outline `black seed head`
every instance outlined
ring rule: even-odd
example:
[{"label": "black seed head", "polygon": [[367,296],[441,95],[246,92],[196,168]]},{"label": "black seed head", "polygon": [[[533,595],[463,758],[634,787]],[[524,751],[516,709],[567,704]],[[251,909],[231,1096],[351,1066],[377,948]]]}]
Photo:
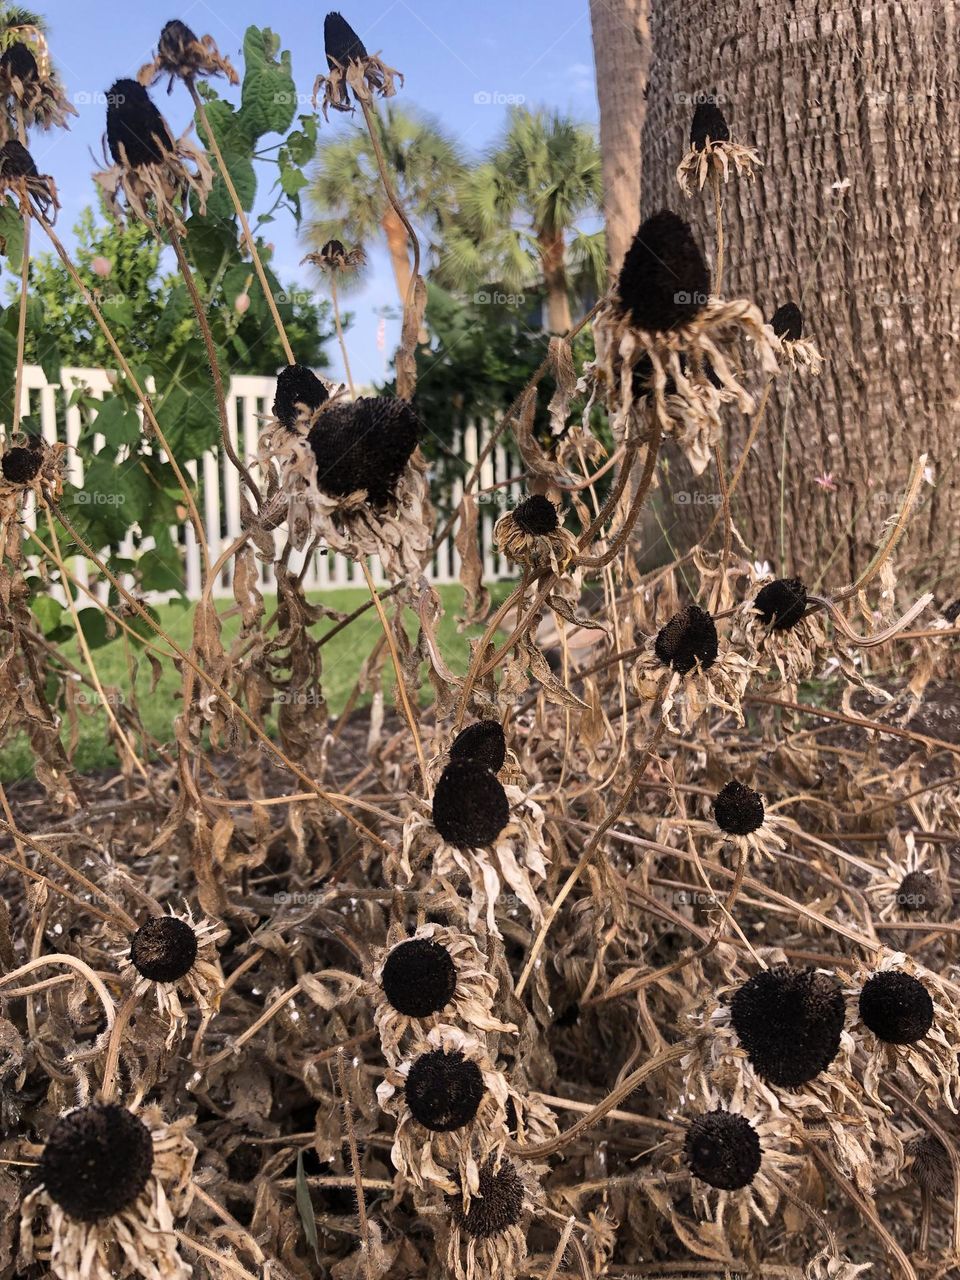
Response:
[{"label": "black seed head", "polygon": [[941,610],[941,614],[946,620],[952,624],[956,622],[957,618],[960,617],[960,597],[958,599],[947,605]]},{"label": "black seed head", "polygon": [[424,1018],[445,1008],[454,997],[457,981],[456,969],[449,953],[442,945],[428,939],[413,939],[396,945],[388,955],[382,969],[382,984],[387,1000],[400,1013],[413,1018]]},{"label": "black seed head", "polygon": [[0,147],[0,176],[7,178],[33,177],[38,176],[37,167],[28,150],[18,140],[9,140]]},{"label": "black seed head", "polygon": [[198,948],[197,937],[193,928],[185,921],[173,916],[161,916],[150,919],[136,931],[132,939],[130,957],[132,964],[143,977],[158,982],[175,982],[187,974],[196,960]]},{"label": "black seed head", "polygon": [[320,251],[320,256],[326,261],[337,261],[343,258],[346,252],[343,243],[335,238],[326,242],[322,247]]},{"label": "black seed head", "polygon": [[686,674],[699,662],[703,669],[709,669],[716,660],[718,653],[718,638],[715,624],[710,614],[697,606],[691,605],[679,611],[660,629],[655,642],[655,654],[662,664],[670,667],[679,674]]},{"label": "black seed head", "polygon": [[154,1154],[152,1137],[144,1123],[125,1108],[115,1105],[94,1104],[74,1111],[60,1118],[53,1127],[40,1160],[39,1175],[49,1195],[70,1218],[83,1222],[95,1222],[123,1211],[134,1203],[147,1185],[153,1168]]},{"label": "black seed head", "polygon": [[446,1053],[442,1050],[436,1050],[419,1056],[410,1068],[405,1089],[406,1102],[413,1117],[426,1128],[436,1132],[450,1132],[461,1128],[472,1121],[476,1114],[485,1091],[482,1076],[478,1065],[458,1051]]},{"label": "black seed head", "polygon": [[764,623],[776,630],[788,630],[796,626],[804,615],[807,605],[807,594],[803,580],[797,579],[779,579],[764,586],[758,593],[753,606],[759,613]]},{"label": "black seed head", "polygon": [[307,367],[296,364],[287,366],[278,374],[273,410],[274,417],[290,430],[294,429],[297,423],[298,405],[306,408],[311,415],[329,398],[329,393],[321,380]]},{"label": "black seed head", "polygon": [[897,904],[903,911],[924,914],[936,909],[941,904],[941,895],[937,884],[931,875],[922,871],[908,872],[903,878],[896,893]]},{"label": "black seed head", "polygon": [[832,1062],[838,1051],[845,1018],[845,1007],[841,987],[834,977],[811,969],[780,965],[754,975],[736,991],[730,1006],[732,1023],[740,1044],[760,1077],[772,1085],[785,1088],[797,1088],[814,1078]]},{"label": "black seed head", "polygon": [[758,793],[735,780],[730,780],[713,799],[713,812],[718,826],[725,832],[732,835],[746,836],[758,829],[764,821],[765,812],[762,800]]},{"label": "black seed head", "polygon": [[696,105],[690,132],[690,143],[692,148],[702,152],[708,138],[713,143],[729,141],[730,136],[729,129],[723,113],[713,102],[701,101]]},{"label": "black seed head", "polygon": [[505,735],[501,723],[497,720],[481,720],[467,727],[458,734],[450,747],[449,754],[451,760],[469,760],[488,769],[494,773],[498,773],[504,763],[506,751]]},{"label": "black seed head", "polygon": [[480,1169],[478,1193],[472,1194],[469,1211],[464,1211],[462,1197],[458,1195],[446,1197],[453,1218],[460,1230],[474,1239],[489,1239],[499,1235],[519,1222],[522,1214],[524,1193],[523,1184],[515,1167],[509,1160],[491,1155]]},{"label": "black seed head", "polygon": [[803,331],[803,317],[799,308],[794,302],[787,302],[779,307],[770,320],[770,324],[776,336],[781,340],[796,341],[802,337]]},{"label": "black seed head", "polygon": [[114,163],[127,165],[135,169],[146,165],[162,163],[174,145],[168,127],[144,87],[135,80],[121,79],[113,84],[108,92],[106,126],[108,147]]},{"label": "black seed head", "polygon": [[475,760],[453,760],[443,771],[434,794],[432,814],[435,827],[444,840],[459,847],[483,847],[492,844],[509,820],[509,803],[503,786],[492,772]]},{"label": "black seed head", "polygon": [[688,224],[672,211],[664,210],[646,220],[640,227],[625,257],[618,281],[618,293],[621,305],[639,329],[656,332],[674,329],[689,322],[705,307],[710,291],[710,276],[702,254],[694,239]]},{"label": "black seed head", "polygon": [[26,45],[20,42],[16,42],[7,48],[0,57],[0,74],[9,79],[17,78],[23,84],[35,82],[39,79],[39,70],[34,54]]},{"label": "black seed head", "polygon": [[17,446],[10,449],[0,460],[0,467],[4,477],[8,482],[16,484],[25,484],[34,479],[40,469],[42,461],[42,454],[37,450]]},{"label": "black seed head", "polygon": [[721,1190],[734,1191],[749,1185],[759,1170],[761,1162],[761,1148],[759,1138],[754,1128],[745,1117],[718,1109],[695,1118],[688,1128],[684,1148],[684,1158],[692,1173],[712,1187]]},{"label": "black seed head", "polygon": [[535,536],[546,535],[556,530],[559,524],[557,512],[553,503],[546,496],[534,494],[521,502],[513,510],[513,519],[523,532]]},{"label": "black seed head", "polygon": [[860,1015],[865,1025],[882,1041],[893,1044],[912,1044],[923,1038],[932,1027],[934,1016],[933,1001],[928,991],[918,979],[906,973],[892,970],[880,972],[872,976],[863,987],[859,1000]]},{"label": "black seed head", "polygon": [[414,408],[404,400],[385,396],[361,398],[352,403],[339,404],[326,411],[313,427],[309,437],[317,462],[317,485],[325,494],[342,497],[365,488],[369,504],[382,507],[392,498],[396,485],[420,439],[422,426]]},{"label": "black seed head", "polygon": [[181,63],[190,54],[190,46],[199,44],[196,35],[183,21],[174,19],[167,22],[161,32],[158,44],[158,53],[161,59],[171,64]]},{"label": "black seed head", "polygon": [[324,34],[325,50],[329,66],[332,71],[338,65],[344,68],[351,62],[361,62],[366,60],[368,56],[366,48],[355,32],[338,11],[327,13],[324,22]]},{"label": "black seed head", "polygon": [[952,1189],[952,1171],[950,1159],[942,1143],[932,1134],[926,1133],[908,1143],[907,1154],[912,1157],[911,1173],[914,1180],[931,1195],[945,1194]]}]

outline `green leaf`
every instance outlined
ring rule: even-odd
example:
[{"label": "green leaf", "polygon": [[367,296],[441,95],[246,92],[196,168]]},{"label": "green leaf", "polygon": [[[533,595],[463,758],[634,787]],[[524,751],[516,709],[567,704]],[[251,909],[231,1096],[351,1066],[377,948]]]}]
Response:
[{"label": "green leaf", "polygon": [[237,235],[232,223],[212,214],[202,215],[194,214],[187,223],[187,243],[192,261],[205,281],[212,282],[225,263],[233,260],[237,251]]},{"label": "green leaf", "polygon": [[[248,157],[232,153],[225,153],[224,158],[242,207],[249,212],[252,208],[255,199],[257,182],[255,170],[252,162]],[[228,218],[234,214],[234,207],[225,183],[219,176],[207,201],[207,212],[215,217]]]},{"label": "green leaf", "polygon": [[60,603],[49,595],[43,594],[37,594],[32,597],[30,603],[30,609],[39,622],[42,632],[46,636],[60,626],[64,608]]},{"label": "green leaf", "polygon": [[245,131],[255,139],[268,132],[285,133],[293,121],[298,103],[297,89],[292,76],[290,52],[285,50],[277,61],[280,40],[268,27],[262,30],[251,25],[245,33],[244,44],[245,73],[242,88],[242,99],[239,117]]},{"label": "green leaf", "polygon": [[308,1244],[312,1247],[318,1262],[320,1262],[319,1246],[315,1215],[303,1164],[303,1150],[299,1149],[297,1157],[296,1172],[296,1204]]},{"label": "green leaf", "polygon": [[119,397],[113,396],[103,401],[96,416],[93,429],[104,436],[107,444],[114,452],[122,446],[135,444],[143,437],[143,431],[136,413],[122,402]]},{"label": "green leaf", "polygon": [[184,579],[181,559],[170,550],[155,548],[143,553],[138,563],[142,590],[148,591],[168,592],[173,590],[181,594],[184,590]]},{"label": "green leaf", "polygon": [[22,257],[24,234],[23,220],[14,206],[10,204],[4,204],[0,209],[0,251],[7,259],[10,270],[19,274],[22,268]]},{"label": "green leaf", "polygon": [[91,649],[97,649],[107,643],[109,639],[106,624],[106,615],[99,607],[90,607],[78,611],[78,617],[83,635]]}]

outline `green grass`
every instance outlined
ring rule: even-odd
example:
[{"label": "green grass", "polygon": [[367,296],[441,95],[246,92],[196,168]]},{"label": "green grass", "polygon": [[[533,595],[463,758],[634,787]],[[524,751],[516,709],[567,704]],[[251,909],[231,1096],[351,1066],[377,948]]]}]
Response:
[{"label": "green grass", "polygon": [[[353,688],[363,662],[382,633],[377,613],[371,609],[323,647],[323,689],[331,714],[338,715]],[[162,674],[153,691],[151,666],[141,652],[135,687],[140,716],[147,731],[162,744],[173,741],[173,722],[180,709],[180,676],[170,661],[164,661]],[[107,716],[93,689],[80,685],[79,739],[72,759],[79,772],[90,772],[118,764],[116,753],[107,738]],[[470,638],[479,635],[482,629],[473,626],[462,633],[457,630],[456,616],[462,609],[463,591],[458,585],[437,587],[445,611],[439,625],[439,645],[446,662],[456,674],[466,673]],[[93,655],[100,681],[106,690],[115,689],[123,699],[129,693],[128,648],[120,638],[95,649]],[[8,783],[33,776],[33,756],[24,734],[18,734],[0,750],[0,781]],[[193,608],[178,604],[159,606],[159,623],[183,649],[190,648]],[[341,588],[311,593],[309,599],[348,613],[369,598],[365,589]],[[232,601],[217,603],[224,617],[223,639],[226,650],[240,629],[240,619],[232,610]],[[88,675],[75,640],[62,645],[64,656]],[[501,601],[511,589],[511,583],[494,583],[490,589],[495,602]],[[418,628],[414,615],[407,611],[406,624],[412,641]],[[330,630],[333,624],[328,618],[312,628],[318,637]],[[392,689],[392,665],[387,657],[385,687]],[[265,617],[269,617],[275,604],[275,597],[267,596]],[[423,701],[432,699],[432,687],[425,681]],[[69,734],[66,719],[62,737],[66,746]],[[386,601],[388,614],[394,605]]]}]

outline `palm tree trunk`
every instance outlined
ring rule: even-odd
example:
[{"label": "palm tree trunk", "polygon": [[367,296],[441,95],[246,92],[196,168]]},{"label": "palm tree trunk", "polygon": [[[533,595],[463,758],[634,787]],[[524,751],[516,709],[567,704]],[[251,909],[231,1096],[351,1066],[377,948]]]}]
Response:
[{"label": "palm tree trunk", "polygon": [[405,303],[412,274],[409,255],[409,241],[406,229],[394,210],[388,205],[381,218],[381,227],[385,235],[393,269],[399,300],[402,307]]},{"label": "palm tree trunk", "polygon": [[565,334],[572,326],[572,322],[565,262],[565,244],[562,232],[539,230],[538,242],[547,297],[547,330],[553,334]]},{"label": "palm tree trunk", "polygon": [[646,86],[650,57],[649,12],[650,0],[589,0],[600,114],[600,139],[602,156],[607,249],[611,277],[616,275],[639,221],[642,129],[646,112]]},{"label": "palm tree trunk", "polygon": [[[693,9],[685,0],[657,0],[653,13],[654,58],[643,157],[644,213],[668,205],[684,212],[708,246],[713,244],[710,194],[684,202],[673,179],[691,119],[690,86],[717,94],[734,138],[756,146],[765,162],[755,184],[734,179],[725,190],[726,295],[753,297],[767,317],[787,298],[800,302],[809,336],[828,360],[823,376],[782,378],[734,504],[734,519],[757,558],[830,588],[865,565],[886,521],[896,509],[913,459],[927,449],[937,487],[927,488],[897,558],[915,586],[926,585],[952,599],[960,567],[960,443],[955,414],[960,401],[960,292],[956,265],[960,260],[960,116],[947,88],[960,80],[960,0],[860,0],[852,5],[843,0],[748,0]],[[687,500],[674,506],[668,491],[665,507],[689,540],[716,507]],[[747,423],[730,416],[729,461],[738,461]],[[674,490],[695,488],[684,474],[673,479]]]}]

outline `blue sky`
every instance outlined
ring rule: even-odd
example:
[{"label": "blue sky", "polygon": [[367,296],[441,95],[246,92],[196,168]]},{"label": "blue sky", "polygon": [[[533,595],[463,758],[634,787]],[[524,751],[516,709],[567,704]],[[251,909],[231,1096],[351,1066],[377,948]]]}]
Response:
[{"label": "blue sky", "polygon": [[[597,119],[588,0],[432,0],[342,0],[341,10],[371,51],[380,51],[386,62],[402,71],[407,79],[398,99],[433,115],[472,154],[482,153],[502,128],[510,99],[560,109],[587,123]],[[80,113],[68,133],[57,132],[32,139],[32,149],[40,171],[55,176],[63,205],[59,226],[68,234],[85,204],[94,204],[92,152],[99,156],[105,113],[102,96],[116,77],[133,75],[150,56],[164,22],[178,16],[199,34],[209,33],[240,70],[243,32],[250,23],[271,27],[291,51],[298,90],[307,101],[317,72],[325,69],[322,27],[326,7],[294,0],[187,1],[180,5],[149,0],[87,4],[71,0],[39,0],[37,7],[49,20],[51,51],[68,94]],[[360,383],[381,377],[396,343],[397,323],[387,322],[385,351],[377,350],[378,309],[395,306],[395,288],[385,252],[372,257],[365,287],[345,302],[356,318],[347,340],[355,376]],[[274,222],[269,231],[276,248],[274,264],[281,278],[311,289],[318,283],[309,268],[297,265],[306,250],[291,219]],[[153,91],[160,108],[178,131],[190,121],[189,98],[179,85],[169,98],[162,83]],[[320,125],[323,137],[350,128],[350,118],[332,112],[330,123]],[[335,373],[340,371],[339,354],[334,343],[328,349]],[[236,100],[237,92],[218,81],[218,92]]]}]

